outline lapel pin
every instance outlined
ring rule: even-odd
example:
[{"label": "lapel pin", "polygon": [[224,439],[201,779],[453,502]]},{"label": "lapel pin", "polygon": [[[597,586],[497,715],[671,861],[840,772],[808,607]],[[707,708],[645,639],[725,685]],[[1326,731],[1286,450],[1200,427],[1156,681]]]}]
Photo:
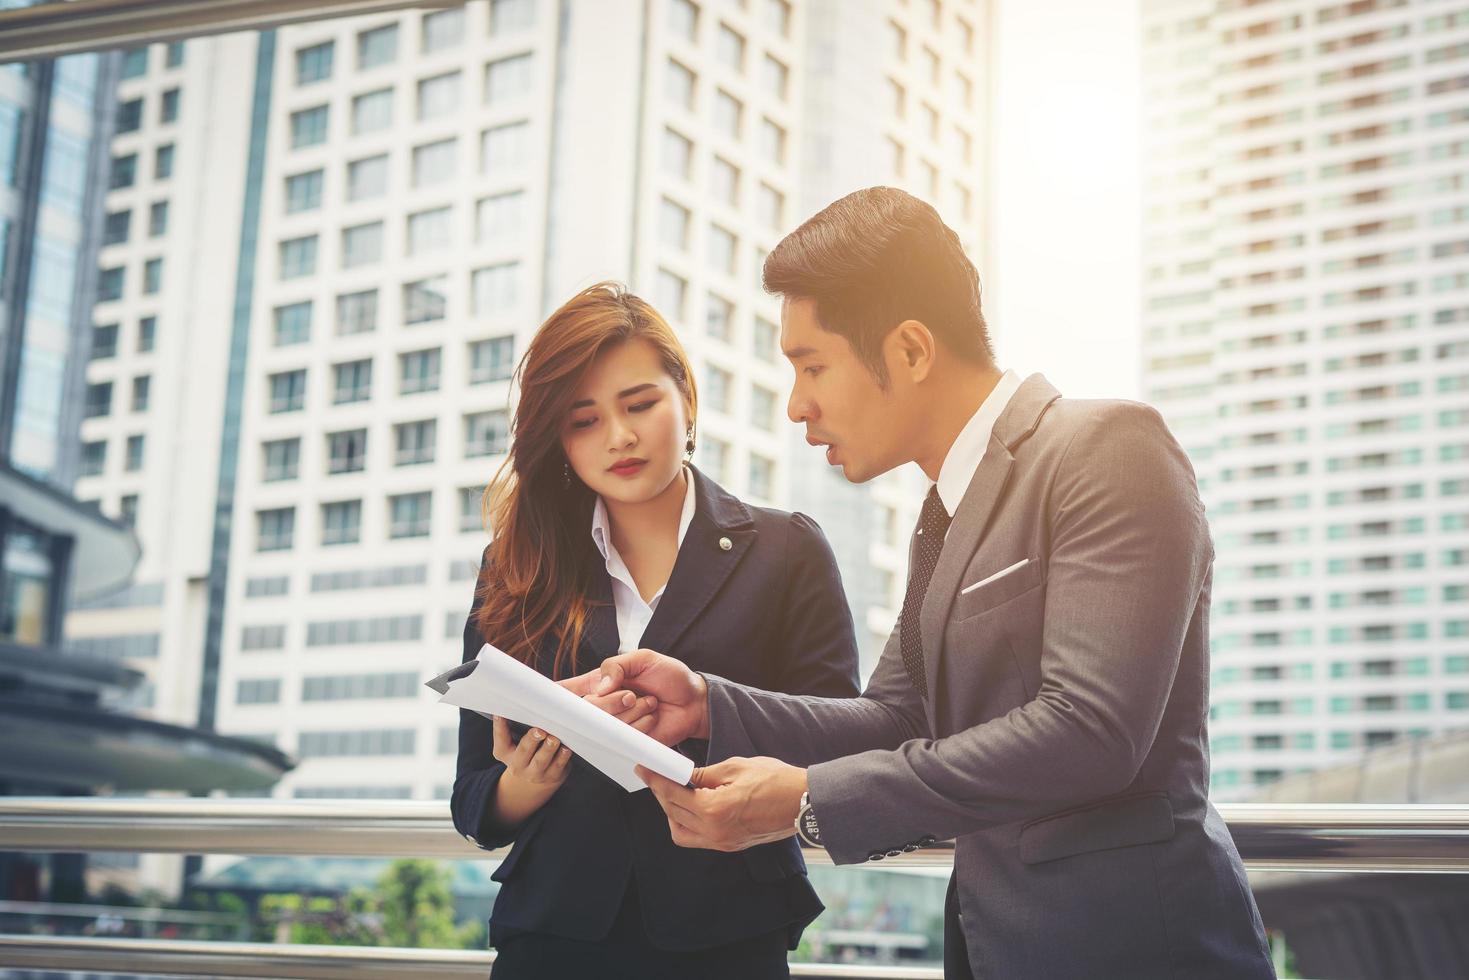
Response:
[{"label": "lapel pin", "polygon": [[719,547],[724,551],[730,551],[732,548],[732,542],[730,538],[726,537],[721,537],[719,540]]}]

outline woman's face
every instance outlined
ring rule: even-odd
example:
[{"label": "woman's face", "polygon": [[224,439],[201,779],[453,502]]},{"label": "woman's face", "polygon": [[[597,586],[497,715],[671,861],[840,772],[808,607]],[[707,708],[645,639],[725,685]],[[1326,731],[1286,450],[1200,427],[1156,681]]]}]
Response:
[{"label": "woman's face", "polygon": [[577,390],[561,431],[561,444],[574,472],[588,487],[608,500],[638,504],[652,499],[668,488],[681,469],[689,425],[687,406],[673,378],[668,374],[653,345],[636,338],[604,350],[593,363]]}]

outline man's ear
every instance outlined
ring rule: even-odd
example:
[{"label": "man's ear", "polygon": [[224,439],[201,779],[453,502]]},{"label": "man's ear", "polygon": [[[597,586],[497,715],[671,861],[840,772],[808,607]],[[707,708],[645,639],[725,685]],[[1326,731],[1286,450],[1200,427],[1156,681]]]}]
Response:
[{"label": "man's ear", "polygon": [[888,340],[892,347],[898,367],[905,372],[911,382],[917,383],[925,380],[933,369],[937,343],[932,333],[921,321],[905,320],[890,333]]}]

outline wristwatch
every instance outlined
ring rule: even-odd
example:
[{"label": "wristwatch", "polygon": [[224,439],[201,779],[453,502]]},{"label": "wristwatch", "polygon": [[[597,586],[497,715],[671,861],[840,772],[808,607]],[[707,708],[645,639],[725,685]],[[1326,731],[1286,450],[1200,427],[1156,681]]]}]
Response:
[{"label": "wristwatch", "polygon": [[814,810],[809,800],[809,792],[803,792],[795,822],[795,828],[797,835],[802,842],[812,847],[819,848],[824,847]]}]

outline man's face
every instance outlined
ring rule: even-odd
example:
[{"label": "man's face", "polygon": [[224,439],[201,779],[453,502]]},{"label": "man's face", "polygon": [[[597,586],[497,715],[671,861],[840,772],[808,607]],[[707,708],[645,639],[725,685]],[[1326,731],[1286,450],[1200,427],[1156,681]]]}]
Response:
[{"label": "man's face", "polygon": [[795,378],[788,404],[788,415],[793,422],[805,425],[807,442],[825,448],[828,464],[841,466],[846,480],[860,484],[913,458],[903,452],[904,411],[901,378],[884,390],[843,336],[823,329],[817,320],[815,300],[787,298],[782,305],[781,348],[794,367]]}]

